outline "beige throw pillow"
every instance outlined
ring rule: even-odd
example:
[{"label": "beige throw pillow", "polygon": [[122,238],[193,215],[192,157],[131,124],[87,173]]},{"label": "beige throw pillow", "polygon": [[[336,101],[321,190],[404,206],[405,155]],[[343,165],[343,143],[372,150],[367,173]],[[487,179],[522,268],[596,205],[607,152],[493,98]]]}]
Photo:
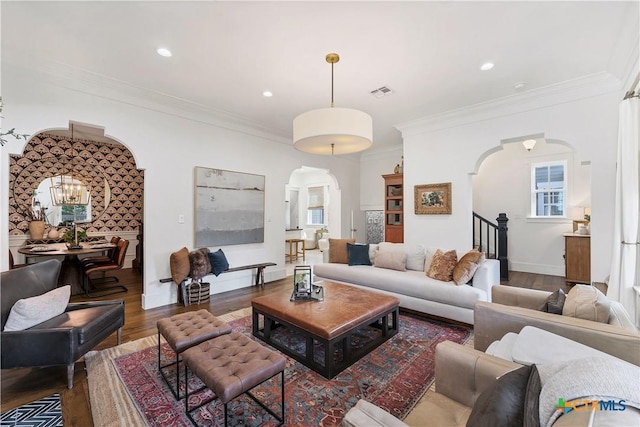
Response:
[{"label": "beige throw pillow", "polygon": [[580,284],[576,284],[568,293],[563,307],[562,314],[566,316],[579,318],[598,322],[607,323],[609,318],[610,310],[610,303],[606,296],[593,286]]},{"label": "beige throw pillow", "polygon": [[70,285],[66,285],[37,296],[18,300],[11,309],[5,326],[4,331],[15,331],[24,330],[53,318],[65,312],[69,301],[71,289]]},{"label": "beige throw pillow", "polygon": [[406,271],[406,265],[407,255],[405,252],[387,251],[378,251],[374,261],[374,265],[375,267],[391,269],[401,271]]},{"label": "beige throw pillow", "polygon": [[343,239],[337,239],[329,238],[329,263],[337,263],[348,264],[348,258],[347,243],[355,244],[355,238]]},{"label": "beige throw pillow", "polygon": [[473,277],[477,269],[485,260],[485,254],[476,250],[471,250],[464,255],[457,263],[452,273],[453,281],[458,285],[462,285],[468,283]]},{"label": "beige throw pillow", "polygon": [[455,250],[444,252],[438,249],[433,256],[428,270],[426,274],[429,277],[437,280],[446,281],[451,281],[453,277],[453,272],[457,263],[457,254]]}]

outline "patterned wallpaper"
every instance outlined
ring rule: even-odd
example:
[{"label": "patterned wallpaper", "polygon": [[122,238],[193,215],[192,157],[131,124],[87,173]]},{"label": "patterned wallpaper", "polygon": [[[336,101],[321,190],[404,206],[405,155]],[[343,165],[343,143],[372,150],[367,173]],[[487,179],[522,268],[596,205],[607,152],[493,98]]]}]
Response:
[{"label": "patterned wallpaper", "polygon": [[[65,137],[43,133],[33,137],[26,146],[22,156],[10,156],[9,199],[9,235],[28,235],[28,219],[25,215],[24,206],[30,206],[33,191],[42,180],[63,173],[68,165],[68,159],[73,159],[74,169],[80,175],[92,178],[90,186],[91,198],[92,222],[81,226],[88,232],[136,231],[142,221],[142,204],[144,180],[143,171],[136,168],[135,161],[130,151],[121,144],[100,142],[75,138],[73,144]],[[110,201],[105,210],[105,192],[104,177],[110,189]]]}]

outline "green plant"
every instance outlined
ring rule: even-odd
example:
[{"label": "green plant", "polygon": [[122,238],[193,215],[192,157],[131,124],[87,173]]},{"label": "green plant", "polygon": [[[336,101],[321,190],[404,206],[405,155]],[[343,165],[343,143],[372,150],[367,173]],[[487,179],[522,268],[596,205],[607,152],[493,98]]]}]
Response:
[{"label": "green plant", "polygon": [[[15,130],[15,128],[13,128],[4,133],[0,128],[0,146],[4,146],[7,141],[6,137],[10,136],[18,140],[22,139],[27,140],[29,136],[28,134],[18,134]],[[2,98],[0,95],[0,114],[2,111],[3,104],[2,100]],[[3,117],[1,116],[0,116],[1,119]]]},{"label": "green plant", "polygon": [[[73,229],[69,229],[64,233],[62,237],[65,242],[68,243],[75,243],[75,235]],[[86,231],[77,230],[77,234],[78,238],[78,242],[81,242],[87,239],[87,235]]]}]

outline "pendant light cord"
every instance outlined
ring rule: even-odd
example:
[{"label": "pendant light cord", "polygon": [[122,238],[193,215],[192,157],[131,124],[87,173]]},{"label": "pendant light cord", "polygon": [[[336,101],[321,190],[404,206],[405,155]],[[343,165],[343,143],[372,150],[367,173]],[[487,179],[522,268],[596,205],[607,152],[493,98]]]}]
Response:
[{"label": "pendant light cord", "polygon": [[331,106],[333,109],[334,105],[334,64],[332,61],[331,66]]}]

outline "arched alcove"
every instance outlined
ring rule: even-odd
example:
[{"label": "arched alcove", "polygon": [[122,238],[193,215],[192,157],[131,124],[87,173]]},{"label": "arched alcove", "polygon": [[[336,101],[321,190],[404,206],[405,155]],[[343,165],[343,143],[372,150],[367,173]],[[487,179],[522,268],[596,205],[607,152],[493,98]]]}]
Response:
[{"label": "arched alcove", "polygon": [[[542,134],[524,136],[503,140],[498,145],[482,154],[478,160],[472,177],[473,211],[491,221],[495,220],[499,213],[506,213],[509,219],[508,226],[508,253],[510,270],[560,276],[564,276],[564,233],[573,231],[573,220],[582,220],[590,208],[591,175],[590,162],[581,159],[579,154],[569,142],[546,137]],[[566,188],[564,204],[564,215],[550,218],[539,218],[532,214],[532,166],[558,161],[566,163]],[[530,152],[521,144],[525,139],[533,139],[537,142]]]},{"label": "arched alcove", "polygon": [[[136,167],[136,162],[132,152],[119,142],[96,131],[101,128],[75,124],[73,139],[69,129],[50,129],[36,133],[26,144],[21,156],[10,156],[9,192],[9,235],[25,235],[28,229],[28,219],[25,212],[25,207],[31,204],[33,193],[37,189],[41,182],[59,174],[67,167],[71,165],[81,173],[92,178],[91,193],[91,210],[94,214],[85,227],[88,233],[113,233],[119,231],[137,231],[142,223],[143,207],[144,172]],[[49,224],[56,227],[60,224]]]}]

